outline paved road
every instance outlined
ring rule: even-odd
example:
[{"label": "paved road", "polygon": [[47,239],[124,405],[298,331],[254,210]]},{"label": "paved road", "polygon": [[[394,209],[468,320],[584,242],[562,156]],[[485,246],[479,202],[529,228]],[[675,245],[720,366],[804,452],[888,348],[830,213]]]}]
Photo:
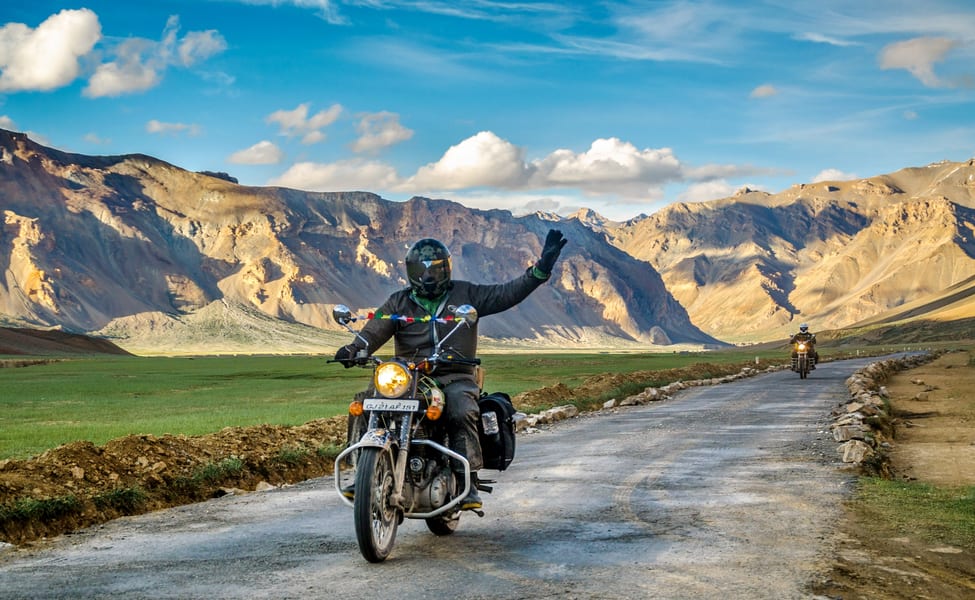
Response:
[{"label": "paved road", "polygon": [[829,411],[847,394],[843,380],[871,359],[822,364],[806,382],[789,372],[772,373],[729,384],[690,389],[665,402],[584,416],[520,437],[515,463],[500,476],[494,495],[485,495],[486,517],[465,516],[455,535],[435,538],[421,521],[406,521],[400,528],[393,554],[382,564],[368,564],[359,554],[353,530],[351,509],[342,504],[325,478],[278,490],[226,498],[116,521],[59,539],[41,551],[0,553],[0,598],[388,598],[580,599],[603,598],[809,598],[803,586],[825,568],[833,524],[854,485],[826,431]]}]

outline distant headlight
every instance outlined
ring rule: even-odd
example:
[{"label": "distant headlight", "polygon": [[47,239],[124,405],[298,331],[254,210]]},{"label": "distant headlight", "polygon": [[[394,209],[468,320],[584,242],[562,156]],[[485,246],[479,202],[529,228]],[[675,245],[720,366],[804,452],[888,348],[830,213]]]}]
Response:
[{"label": "distant headlight", "polygon": [[409,390],[411,381],[411,375],[405,366],[396,362],[385,362],[377,366],[374,375],[374,384],[377,391],[381,396],[392,398],[397,398],[401,396]]},{"label": "distant headlight", "polygon": [[798,350],[801,351],[805,351],[806,349],[806,344],[804,343],[799,343],[798,346]]}]

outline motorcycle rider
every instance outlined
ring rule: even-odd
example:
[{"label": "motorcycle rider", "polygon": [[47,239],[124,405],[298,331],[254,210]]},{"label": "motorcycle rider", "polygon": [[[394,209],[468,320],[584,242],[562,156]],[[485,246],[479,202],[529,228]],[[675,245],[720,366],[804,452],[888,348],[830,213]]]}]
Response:
[{"label": "motorcycle rider", "polygon": [[[450,326],[437,323],[436,319],[454,307],[466,304],[474,306],[480,317],[498,313],[516,305],[549,279],[556,261],[567,241],[559,230],[551,229],[548,233],[539,259],[520,276],[506,283],[496,284],[476,284],[451,278],[451,255],[445,244],[429,237],[417,241],[408,252],[405,260],[409,287],[392,293],[377,312],[382,314],[412,317],[412,322],[399,319],[372,319],[359,333],[368,343],[368,352],[373,353],[390,339],[394,339],[396,356],[407,358],[430,356],[438,340],[448,333]],[[474,367],[463,365],[440,366],[433,375],[442,386],[446,399],[445,414],[449,448],[468,459],[472,475],[471,490],[458,506],[463,510],[477,510],[483,506],[476,485],[476,471],[483,466],[477,426],[480,416],[478,401],[480,393]],[[476,324],[469,327],[462,327],[450,338],[451,350],[461,357],[472,358],[476,357],[477,335]],[[353,366],[356,354],[364,347],[362,341],[358,339],[338,349],[334,358],[347,367]],[[452,467],[459,482],[463,482],[463,465],[452,460]],[[342,492],[348,496],[355,492],[348,488]]]},{"label": "motorcycle rider", "polygon": [[808,331],[809,327],[805,322],[799,325],[799,331],[790,338],[790,343],[793,349],[792,354],[793,364],[795,364],[798,354],[796,348],[797,342],[806,342],[809,348],[808,352],[811,359],[810,364],[810,370],[815,369],[815,366],[818,361],[818,353],[815,349],[816,339],[816,335]]}]

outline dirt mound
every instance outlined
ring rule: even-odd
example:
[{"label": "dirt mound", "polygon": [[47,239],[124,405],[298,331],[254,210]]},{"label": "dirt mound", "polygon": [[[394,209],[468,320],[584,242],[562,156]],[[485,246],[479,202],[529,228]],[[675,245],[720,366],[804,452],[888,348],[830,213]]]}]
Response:
[{"label": "dirt mound", "polygon": [[[18,355],[45,356],[67,354],[105,354],[128,355],[129,353],[108,340],[70,333],[58,330],[40,330],[24,328],[0,327],[0,355]],[[0,361],[1,366],[7,361]]]},{"label": "dirt mound", "polygon": [[257,489],[261,484],[282,485],[332,473],[332,458],[346,441],[346,417],[317,420],[295,427],[265,425],[227,428],[206,436],[134,435],[110,441],[102,447],[83,441],[62,445],[29,460],[0,460],[0,541],[20,543],[107,521],[120,516],[135,514],[223,495]]}]

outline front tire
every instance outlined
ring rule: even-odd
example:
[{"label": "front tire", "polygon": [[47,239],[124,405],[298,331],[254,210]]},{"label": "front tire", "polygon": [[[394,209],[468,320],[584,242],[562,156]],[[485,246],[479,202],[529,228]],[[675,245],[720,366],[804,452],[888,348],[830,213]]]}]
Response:
[{"label": "front tire", "polygon": [[808,375],[809,370],[808,359],[807,357],[800,357],[799,360],[798,368],[801,379],[806,379]]},{"label": "front tire", "polygon": [[391,453],[380,448],[371,447],[362,449],[357,464],[354,505],[354,524],[360,552],[367,561],[377,563],[386,559],[392,550],[399,521],[398,510],[389,504],[394,488],[394,475]]},{"label": "front tire", "polygon": [[426,523],[429,530],[437,536],[444,536],[452,534],[458,528],[460,519],[460,511],[456,511],[445,516],[443,515],[426,519]]}]

